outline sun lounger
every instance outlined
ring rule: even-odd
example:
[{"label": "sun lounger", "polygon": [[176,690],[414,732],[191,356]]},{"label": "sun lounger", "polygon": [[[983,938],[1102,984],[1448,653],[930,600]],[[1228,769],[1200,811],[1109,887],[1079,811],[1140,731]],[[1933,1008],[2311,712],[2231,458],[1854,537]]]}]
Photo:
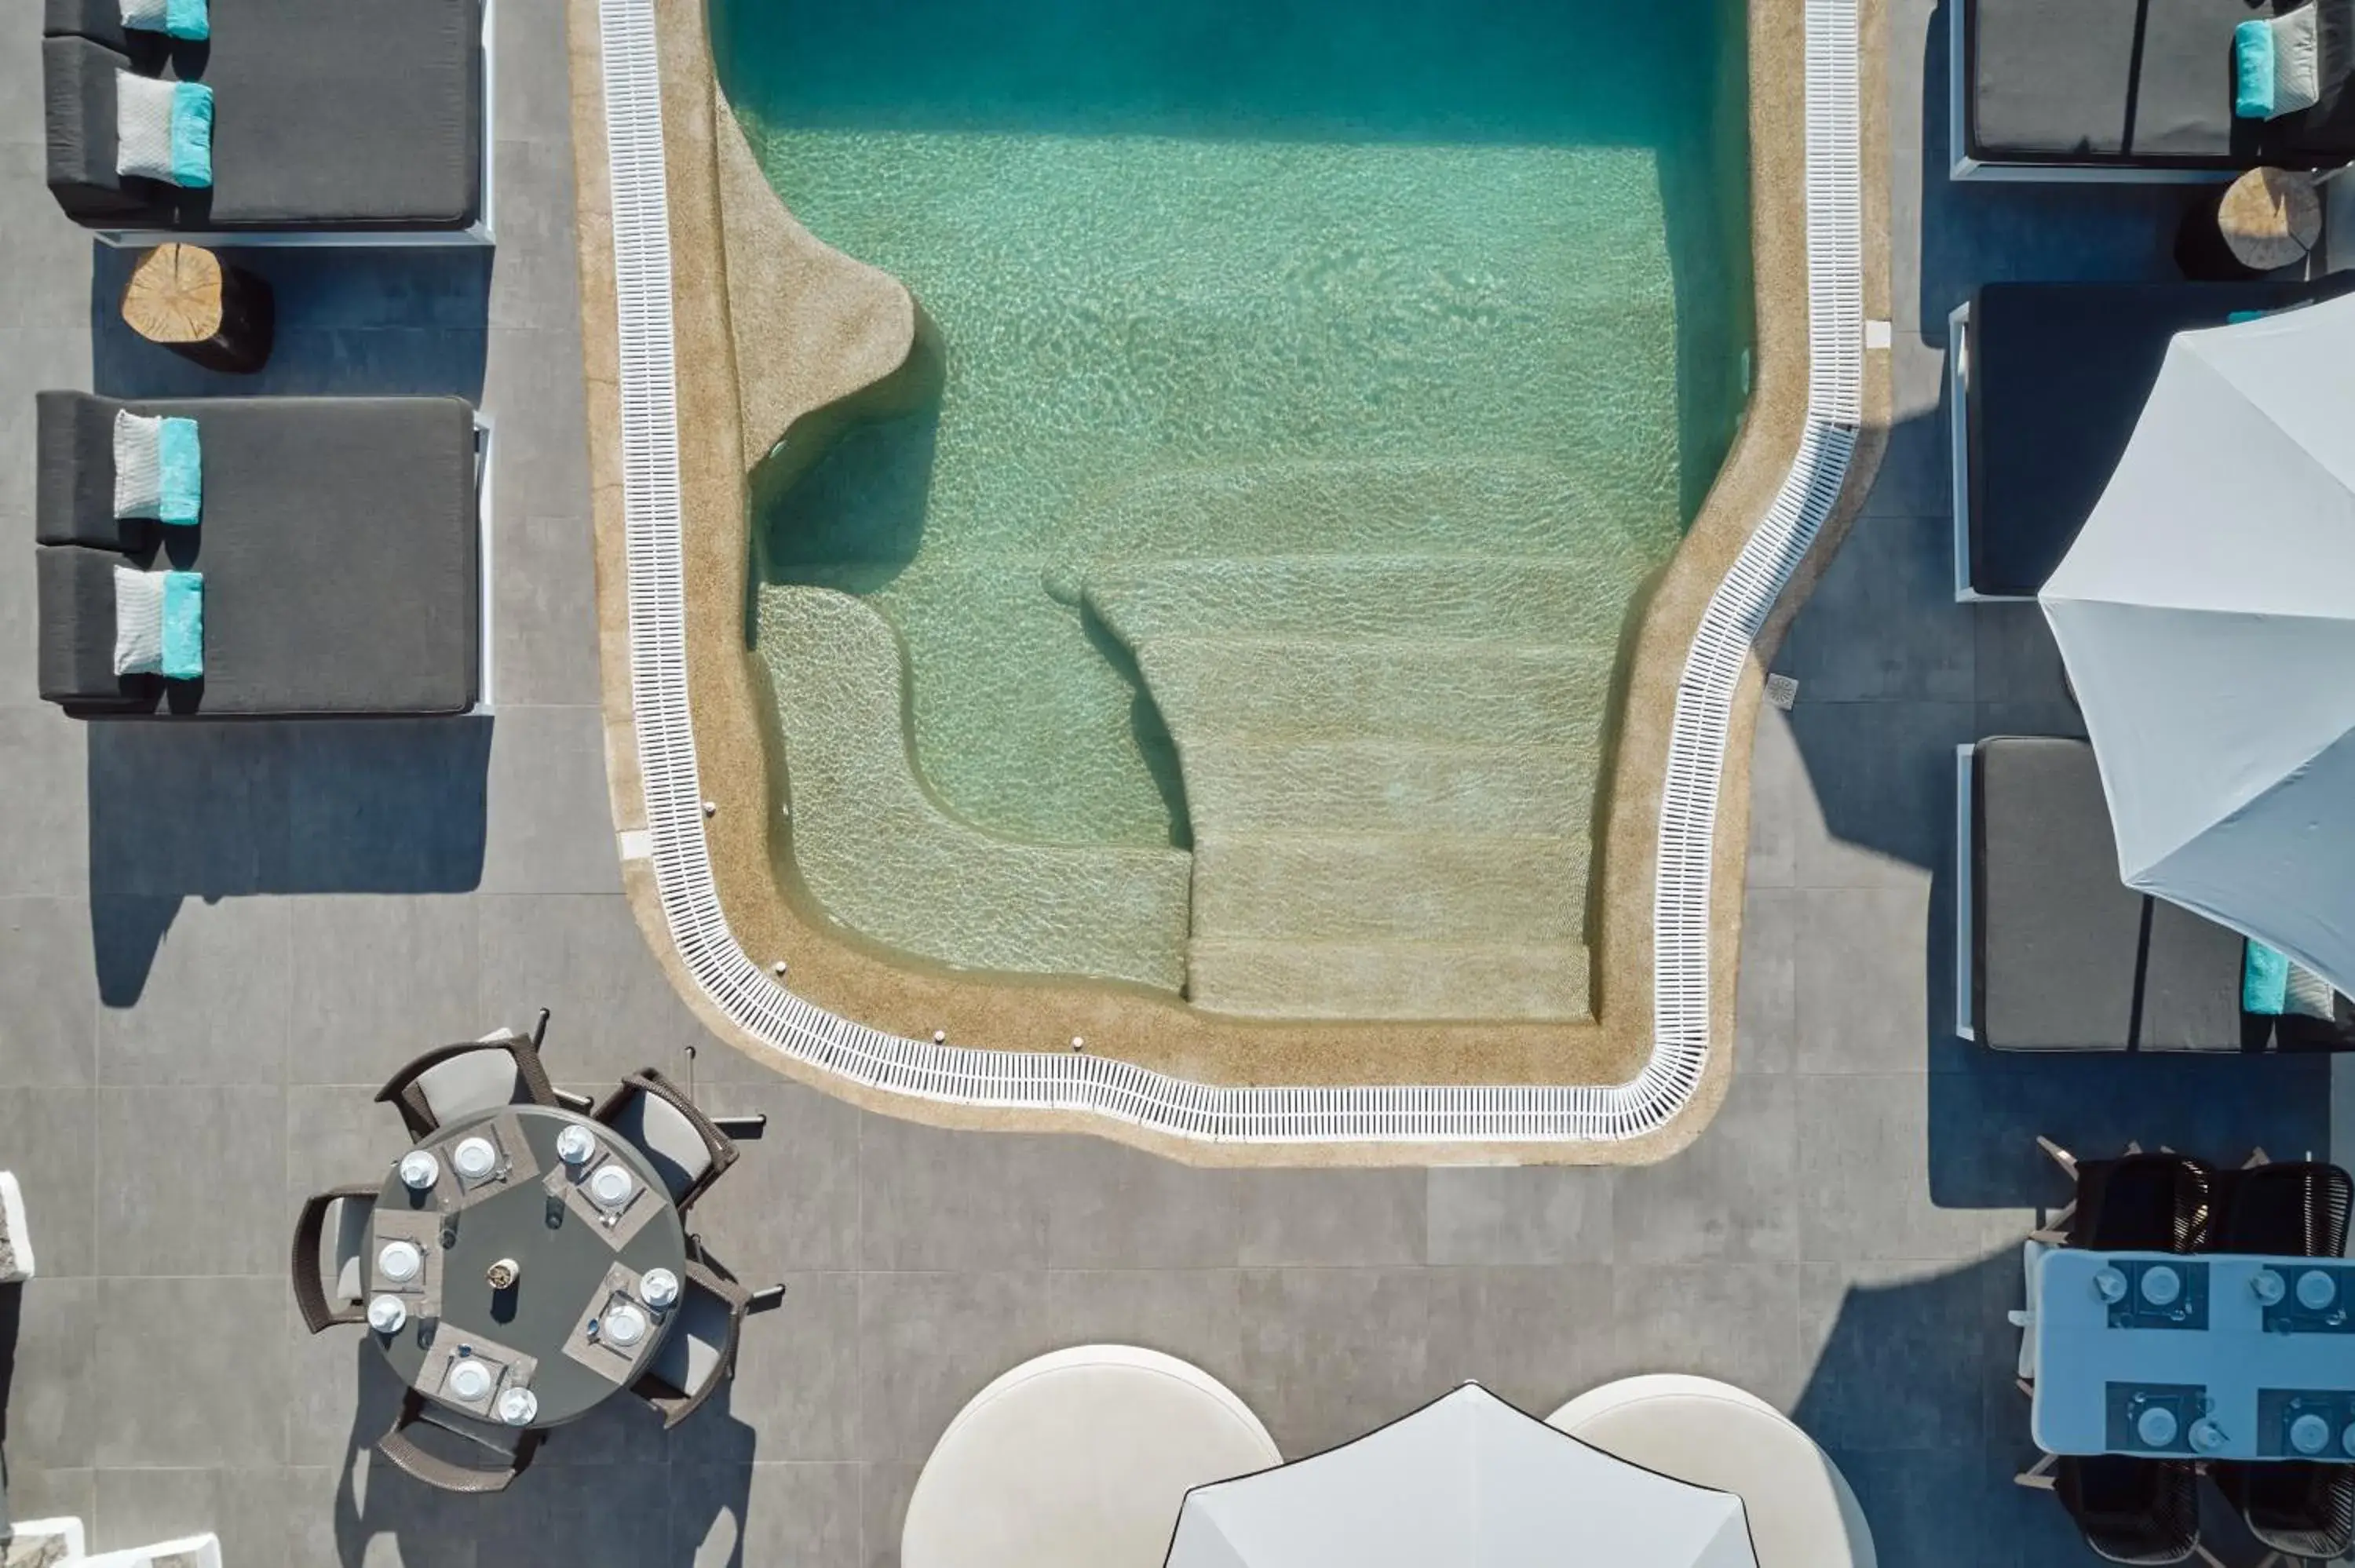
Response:
[{"label": "sun lounger", "polygon": [[1995,1048],[2026,1050],[2177,1050],[2232,1052],[2261,1047],[2270,1033],[2271,1018],[2244,1020],[2240,1009],[2243,941],[2240,935],[2121,883],[2108,811],[2092,746],[2077,739],[1997,737],[1958,748],[1956,1032]]},{"label": "sun lounger", "polygon": [[[42,47],[49,186],[67,214],[112,242],[150,243],[157,234],[231,237],[238,242],[466,243],[490,239],[491,197],[486,0],[212,0],[210,41],[186,45],[119,26],[117,0],[48,0]],[[211,189],[189,190],[116,174],[116,71],[123,69],[202,80],[215,91]]]},{"label": "sun lounger", "polygon": [[2344,277],[2321,281],[2218,284],[1989,284],[1953,314],[1948,337],[1955,599],[1966,600],[2033,598],[2066,553],[2107,483],[2140,416],[2173,335],[2181,330],[2223,324],[2238,312],[2272,310],[2344,291],[2355,279]]},{"label": "sun lounger", "polygon": [[[120,403],[79,392],[37,394],[37,561],[39,694],[81,717],[451,715],[488,705],[485,431],[468,403],[454,397],[194,399]],[[122,563],[186,567],[204,574],[204,674],[200,682],[114,674],[113,567]],[[112,419],[122,409],[196,418],[202,450],[203,508],[199,525],[175,529],[113,519]]]},{"label": "sun lounger", "polygon": [[2324,168],[2355,160],[2355,94],[2331,67],[2349,57],[2349,7],[2335,0],[2321,12],[2326,90],[2314,108],[2266,122],[2234,117],[2232,33],[2239,21],[2290,8],[2289,0],[2254,9],[2243,0],[1950,0],[1952,175],[1961,178],[2132,180],[2182,177],[2259,166]]}]

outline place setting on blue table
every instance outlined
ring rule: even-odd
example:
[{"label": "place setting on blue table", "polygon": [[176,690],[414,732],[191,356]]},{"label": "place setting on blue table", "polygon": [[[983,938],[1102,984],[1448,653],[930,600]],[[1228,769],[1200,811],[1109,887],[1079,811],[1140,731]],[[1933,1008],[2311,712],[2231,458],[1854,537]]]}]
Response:
[{"label": "place setting on blue table", "polygon": [[2343,1261],[2355,1182],[2342,1168],[2318,1160],[2271,1161],[2261,1150],[2230,1169],[2166,1150],[2084,1161],[2044,1139],[2039,1141],[2075,1184],[2075,1199],[2023,1246],[2024,1306],[2009,1315],[2021,1332],[2018,1376],[2029,1402],[2029,1432],[2043,1456],[2017,1479],[2054,1492],[2096,1552],[2118,1562],[2173,1563],[2202,1555],[2199,1483],[2209,1479],[2260,1543],[2294,1558],[2337,1559],[2355,1551],[2355,1266]]}]

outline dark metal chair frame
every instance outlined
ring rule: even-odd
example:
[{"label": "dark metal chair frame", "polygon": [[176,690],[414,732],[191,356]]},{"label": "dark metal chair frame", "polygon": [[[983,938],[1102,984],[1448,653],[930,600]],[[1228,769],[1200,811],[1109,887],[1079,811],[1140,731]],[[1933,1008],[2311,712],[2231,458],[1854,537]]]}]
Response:
[{"label": "dark metal chair frame", "polygon": [[2355,1467],[2308,1461],[2272,1461],[2256,1463],[2220,1462],[2211,1465],[2211,1477],[2254,1537],[2264,1545],[2294,1559],[2331,1562],[2355,1553]]},{"label": "dark metal chair frame", "polygon": [[617,1127],[617,1118],[633,1098],[647,1095],[664,1101],[682,1115],[704,1142],[710,1163],[680,1192],[672,1194],[676,1205],[683,1213],[739,1159],[740,1150],[729,1132],[723,1129],[723,1120],[756,1126],[766,1118],[714,1119],[697,1108],[687,1092],[655,1068],[646,1067],[629,1074],[594,1109],[591,1119],[609,1127]]},{"label": "dark metal chair frame", "polygon": [[2215,1199],[2216,1219],[2210,1243],[2212,1251],[2286,1256],[2336,1257],[2345,1255],[2351,1210],[2355,1210],[2355,1180],[2344,1169],[2324,1161],[2272,1162],[2219,1175]]},{"label": "dark metal chair frame", "polygon": [[[503,1492],[528,1467],[546,1436],[539,1429],[517,1429],[512,1447],[506,1447],[467,1427],[477,1424],[456,1425],[435,1409],[424,1395],[412,1389],[406,1392],[392,1425],[376,1445],[378,1451],[393,1465],[421,1483],[447,1491],[477,1495]],[[421,1424],[467,1441],[507,1459],[506,1467],[497,1469],[464,1465],[420,1446],[409,1435],[410,1429]]]},{"label": "dark metal chair frame", "polygon": [[2196,1466],[2189,1461],[2158,1460],[2128,1456],[2068,1457],[2061,1457],[2053,1469],[2053,1489],[2089,1547],[2107,1562],[2152,1567],[2185,1562],[2200,1548]]},{"label": "dark metal chair frame", "polygon": [[294,1229],[290,1259],[291,1280],[297,1305],[309,1331],[314,1335],[332,1326],[366,1321],[365,1291],[361,1302],[338,1305],[329,1303],[324,1285],[321,1255],[326,1214],[338,1202],[364,1200],[373,1204],[381,1194],[377,1185],[349,1185],[314,1194],[304,1200]]},{"label": "dark metal chair frame", "polygon": [[587,1112],[591,1103],[586,1097],[560,1093],[553,1086],[540,1059],[540,1047],[551,1014],[542,1008],[528,1036],[510,1033],[505,1037],[456,1043],[433,1049],[414,1059],[392,1076],[375,1096],[377,1102],[395,1105],[411,1138],[421,1140],[439,1131],[442,1125],[419,1086],[419,1079],[431,1069],[457,1056],[483,1050],[504,1050],[513,1057],[529,1103]]},{"label": "dark metal chair frame", "polygon": [[2134,1143],[2117,1159],[2082,1161],[2048,1139],[2039,1138],[2039,1145],[2075,1183],[2074,1199],[2034,1234],[2055,1245],[2098,1249],[2189,1253],[2210,1249],[2219,1174],[2205,1163],[2168,1150],[2147,1154]]},{"label": "dark metal chair frame", "polygon": [[675,1388],[648,1370],[633,1383],[633,1391],[661,1416],[666,1430],[676,1427],[700,1408],[707,1400],[734,1375],[744,1319],[751,1308],[751,1294],[739,1284],[718,1274],[700,1258],[691,1255],[687,1264],[686,1289],[701,1289],[722,1300],[729,1311],[729,1328],[717,1368],[701,1388],[693,1391]]}]

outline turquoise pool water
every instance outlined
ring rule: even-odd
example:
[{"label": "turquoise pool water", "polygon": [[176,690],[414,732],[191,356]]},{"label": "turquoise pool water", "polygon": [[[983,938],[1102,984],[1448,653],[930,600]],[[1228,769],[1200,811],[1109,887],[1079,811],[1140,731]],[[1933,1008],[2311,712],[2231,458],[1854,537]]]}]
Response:
[{"label": "turquoise pool water", "polygon": [[1580,0],[710,0],[719,79],[784,204],[820,238],[901,279],[936,329],[941,391],[918,412],[857,423],[755,519],[758,651],[772,677],[792,800],[791,877],[841,923],[922,959],[975,969],[1082,975],[1174,990],[1232,1012],[1307,1016],[1574,1016],[1583,1010],[1587,850],[1628,610],[1674,547],[1725,452],[1745,397],[1750,291],[1743,10],[1732,0],[1668,0],[1644,8]]}]

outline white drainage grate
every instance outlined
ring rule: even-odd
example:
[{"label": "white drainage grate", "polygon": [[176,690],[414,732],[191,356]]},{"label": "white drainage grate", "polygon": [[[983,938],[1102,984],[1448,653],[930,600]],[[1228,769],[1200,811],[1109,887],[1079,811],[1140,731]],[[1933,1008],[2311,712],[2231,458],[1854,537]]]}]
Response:
[{"label": "white drainage grate", "polygon": [[678,955],[714,1004],[751,1035],[812,1065],[886,1092],[975,1106],[1088,1112],[1196,1140],[1238,1142],[1422,1141],[1550,1143],[1627,1139],[1658,1128],[1681,1111],[1702,1077],[1710,1049],[1710,906],[1717,801],[1733,693],[1769,609],[1837,502],[1860,417],[1864,352],[1856,0],[1807,0],[1806,141],[1810,333],[1808,418],[1797,458],[1773,504],[1709,603],[1680,676],[1661,808],[1656,872],[1655,1045],[1645,1069],[1625,1086],[1227,1087],[1191,1083],[1090,1054],[997,1051],[891,1037],[800,1000],[743,953],[723,918],[709,865],[687,686],[669,232],[653,0],[600,0],[619,328],[632,697],[657,894]]}]

